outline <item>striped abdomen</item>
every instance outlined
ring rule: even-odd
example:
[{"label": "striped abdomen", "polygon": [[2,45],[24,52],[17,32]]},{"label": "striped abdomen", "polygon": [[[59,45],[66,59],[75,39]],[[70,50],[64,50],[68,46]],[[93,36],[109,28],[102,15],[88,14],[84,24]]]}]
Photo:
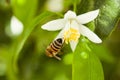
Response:
[{"label": "striped abdomen", "polygon": [[64,41],[62,38],[59,38],[57,39],[50,44],[47,48],[46,51],[46,55],[50,57],[54,57],[58,54],[61,49],[63,45]]}]

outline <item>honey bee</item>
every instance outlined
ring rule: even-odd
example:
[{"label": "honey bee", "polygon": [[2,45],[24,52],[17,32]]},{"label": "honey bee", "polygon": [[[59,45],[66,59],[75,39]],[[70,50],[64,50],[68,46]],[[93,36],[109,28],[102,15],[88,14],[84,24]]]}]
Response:
[{"label": "honey bee", "polygon": [[64,43],[64,39],[63,38],[59,38],[55,40],[46,48],[46,55],[49,57],[54,57],[59,60],[61,60],[61,58],[56,55],[60,52],[60,51]]}]

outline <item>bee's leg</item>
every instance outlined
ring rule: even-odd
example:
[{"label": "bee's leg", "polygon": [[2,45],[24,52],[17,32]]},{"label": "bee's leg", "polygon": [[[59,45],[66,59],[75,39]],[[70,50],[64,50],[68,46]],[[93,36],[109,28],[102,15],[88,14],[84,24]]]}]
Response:
[{"label": "bee's leg", "polygon": [[54,57],[59,60],[61,60],[61,58],[57,56],[56,55],[55,53],[53,56]]},{"label": "bee's leg", "polygon": [[55,55],[54,57],[59,60],[61,60],[61,58]]}]

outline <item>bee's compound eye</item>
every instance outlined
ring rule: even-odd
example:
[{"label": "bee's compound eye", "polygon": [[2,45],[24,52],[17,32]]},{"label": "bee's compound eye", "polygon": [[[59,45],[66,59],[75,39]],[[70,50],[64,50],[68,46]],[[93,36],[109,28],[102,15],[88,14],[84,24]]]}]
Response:
[{"label": "bee's compound eye", "polygon": [[58,38],[57,40],[59,43],[63,43],[63,42],[62,38]]}]

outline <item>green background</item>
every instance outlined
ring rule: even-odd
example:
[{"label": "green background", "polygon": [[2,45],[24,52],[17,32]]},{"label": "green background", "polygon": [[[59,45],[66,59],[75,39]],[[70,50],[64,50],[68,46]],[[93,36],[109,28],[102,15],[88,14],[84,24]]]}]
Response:
[{"label": "green background", "polygon": [[[120,20],[119,22],[120,14],[120,0],[63,0],[62,4],[63,8],[61,11],[57,12],[51,12],[51,10],[47,9],[46,4],[48,0],[0,0],[0,80],[120,80]],[[45,54],[45,50],[48,45],[52,42],[59,32],[60,31],[49,32],[51,31],[46,31],[41,29],[41,25],[42,25],[51,20],[57,19],[59,18],[63,18],[65,12],[69,10],[71,10],[75,11],[77,15],[94,10],[95,10],[100,8],[100,12],[98,17],[93,21],[87,24],[84,24],[87,26],[93,31],[102,39],[103,43],[101,44],[95,44],[91,42],[86,38],[83,36],[80,37],[78,46],[77,47],[74,53],[72,53],[72,52],[69,45],[64,45],[64,46],[61,51],[63,54],[59,56],[63,59],[61,61],[55,60],[57,59],[47,57]],[[23,33],[17,36],[13,35],[10,31],[10,25],[11,17],[15,16],[23,23],[24,27]],[[55,4],[59,4],[61,3],[57,3]]]}]

